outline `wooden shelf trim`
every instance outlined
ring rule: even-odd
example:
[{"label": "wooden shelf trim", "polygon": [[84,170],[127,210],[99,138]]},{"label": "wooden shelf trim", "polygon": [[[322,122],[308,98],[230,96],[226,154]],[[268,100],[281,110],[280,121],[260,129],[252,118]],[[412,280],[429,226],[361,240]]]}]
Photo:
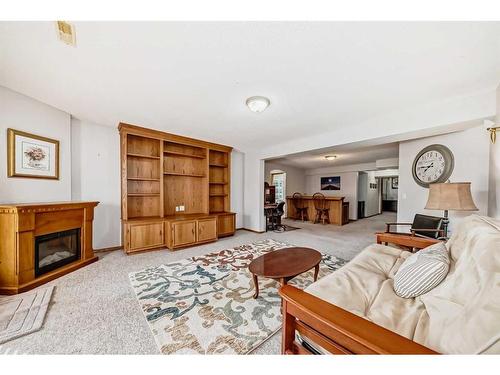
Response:
[{"label": "wooden shelf trim", "polygon": [[159,160],[160,158],[160,156],[147,155],[134,153],[127,153],[127,156],[130,157],[146,158],[151,159]]},{"label": "wooden shelf trim", "polygon": [[225,197],[229,195],[227,194],[210,194],[211,199],[213,197]]},{"label": "wooden shelf trim", "polygon": [[160,181],[160,178],[156,178],[138,177],[127,177],[127,180],[138,181]]},{"label": "wooden shelf trim", "polygon": [[209,182],[209,184],[216,185],[225,185],[229,183],[225,182],[211,182],[213,181]]},{"label": "wooden shelf trim", "polygon": [[229,166],[226,164],[210,163],[209,162],[210,167],[215,167],[226,168]]},{"label": "wooden shelf trim", "polygon": [[178,156],[183,157],[195,158],[204,159],[206,158],[206,156],[191,154],[190,154],[179,152],[165,150],[164,153],[165,154]]},{"label": "wooden shelf trim", "polygon": [[160,195],[160,193],[128,193],[127,195],[130,197],[146,197],[150,196],[155,197],[155,196],[159,197]]},{"label": "wooden shelf trim", "polygon": [[164,175],[180,176],[191,177],[202,177],[200,178],[207,177],[203,174],[189,174],[185,173],[169,172],[164,172]]},{"label": "wooden shelf trim", "polygon": [[209,148],[221,152],[225,152],[230,153],[233,149],[232,147],[214,143],[195,139],[187,137],[164,132],[143,127],[131,124],[121,122],[118,127],[120,132],[143,137],[166,141],[168,142],[179,143],[196,147],[202,147]]}]

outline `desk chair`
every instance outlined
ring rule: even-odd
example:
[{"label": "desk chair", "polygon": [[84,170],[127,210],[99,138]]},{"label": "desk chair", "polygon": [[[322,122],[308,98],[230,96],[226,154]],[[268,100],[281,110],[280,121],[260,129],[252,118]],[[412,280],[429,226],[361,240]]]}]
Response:
[{"label": "desk chair", "polygon": [[280,202],[277,206],[272,212],[272,216],[273,230],[284,230],[284,226],[281,223],[281,219],[284,214],[284,208],[285,202]]}]

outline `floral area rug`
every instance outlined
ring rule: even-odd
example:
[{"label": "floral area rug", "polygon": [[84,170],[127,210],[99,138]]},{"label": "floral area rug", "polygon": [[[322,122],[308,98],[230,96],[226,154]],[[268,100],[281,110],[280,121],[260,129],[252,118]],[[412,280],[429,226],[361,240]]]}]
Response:
[{"label": "floral area rug", "polygon": [[[252,351],[281,328],[280,298],[278,292],[279,283],[269,279],[259,278],[260,293],[258,299],[253,299],[254,287],[248,265],[254,258],[271,251],[292,246],[286,243],[269,239],[175,262],[152,267],[130,274],[130,280],[144,314],[160,350],[163,354],[244,354]],[[319,278],[341,267],[346,261],[330,255],[324,255],[320,267]],[[313,270],[295,277],[290,283],[300,288],[306,288],[313,280]]]}]

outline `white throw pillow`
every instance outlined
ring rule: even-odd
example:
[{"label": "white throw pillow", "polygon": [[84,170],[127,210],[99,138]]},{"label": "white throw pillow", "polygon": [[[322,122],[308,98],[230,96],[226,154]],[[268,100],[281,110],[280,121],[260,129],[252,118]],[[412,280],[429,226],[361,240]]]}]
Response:
[{"label": "white throw pillow", "polygon": [[444,243],[442,242],[427,247],[421,250],[407,258],[400,267],[394,277],[394,290],[397,295],[404,298],[413,298],[428,292],[440,284],[447,274],[449,270],[449,265],[450,261],[448,251]]}]

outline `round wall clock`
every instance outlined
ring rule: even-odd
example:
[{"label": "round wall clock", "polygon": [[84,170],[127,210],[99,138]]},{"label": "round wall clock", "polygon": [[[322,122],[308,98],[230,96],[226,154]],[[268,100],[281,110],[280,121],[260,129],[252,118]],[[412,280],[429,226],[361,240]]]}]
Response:
[{"label": "round wall clock", "polygon": [[443,145],[437,144],[433,144],[422,149],[415,158],[412,168],[413,177],[418,185],[428,188],[430,183],[439,183],[446,182],[452,174],[454,167],[454,156],[450,149]]}]

